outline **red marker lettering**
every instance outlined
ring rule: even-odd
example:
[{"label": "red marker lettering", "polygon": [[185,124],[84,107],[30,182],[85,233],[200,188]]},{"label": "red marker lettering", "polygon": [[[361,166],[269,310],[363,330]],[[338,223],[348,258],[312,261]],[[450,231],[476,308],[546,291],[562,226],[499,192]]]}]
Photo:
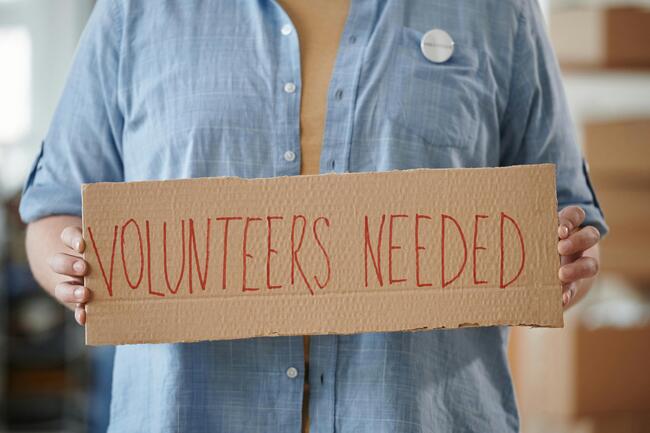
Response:
[{"label": "red marker lettering", "polygon": [[373,252],[370,238],[368,217],[366,214],[365,219],[365,225],[364,238],[365,242],[364,249],[365,273],[365,287],[368,287],[368,252],[370,254],[379,284],[383,287],[383,278],[381,270],[381,245],[385,220],[385,215],[382,215],[379,228],[377,245],[376,256]]},{"label": "red marker lettering", "polygon": [[110,265],[109,277],[107,278],[104,266],[99,253],[93,234],[92,230],[90,226],[88,227],[88,231],[95,254],[96,255],[102,276],[109,294],[112,298],[113,292],[112,287],[113,281],[113,277],[114,261],[116,245],[117,237],[118,225],[114,226],[114,231],[112,249]]},{"label": "red marker lettering", "polygon": [[[291,284],[294,285],[295,277],[295,269],[297,269],[311,294],[315,295],[304,273],[298,257],[298,253],[302,246],[304,238],[306,226],[306,218],[302,215],[294,215],[292,220],[291,237]],[[298,220],[302,220],[302,228],[299,242],[297,248],[295,245],[295,227]]]},{"label": "red marker lettering", "polygon": [[406,281],[406,278],[393,278],[393,251],[402,249],[400,245],[395,245],[393,242],[393,232],[394,220],[400,218],[406,218],[409,216],[400,214],[397,215],[391,214],[389,220],[389,249],[388,253],[389,271],[389,284],[404,282]]},{"label": "red marker lettering", "polygon": [[[442,288],[444,288],[459,278],[463,271],[465,267],[467,259],[467,246],[464,234],[457,220],[452,217],[448,215],[442,214],[441,217],[441,230],[442,234],[441,239],[441,243],[442,277]],[[446,237],[445,222],[447,220],[451,220],[456,227],[463,243],[464,256],[462,264],[457,272],[451,279],[447,280],[445,278],[445,235]]]},{"label": "red marker lettering", "polygon": [[489,217],[486,215],[475,215],[474,225],[473,242],[473,248],[472,246],[473,254],[473,280],[475,285],[487,284],[487,280],[479,280],[477,277],[477,250],[486,250],[485,246],[479,246],[477,241],[478,237],[478,228],[479,220],[487,218]]},{"label": "red marker lettering", "polygon": [[149,220],[146,220],[145,223],[146,241],[147,245],[147,271],[148,289],[148,293],[155,296],[164,297],[164,293],[159,292],[152,290],[151,271],[151,253],[150,230],[150,224]]},{"label": "red marker lettering", "polygon": [[[143,278],[144,272],[144,258],[143,245],[140,227],[134,219],[129,219],[126,223],[122,225],[121,234],[121,252],[123,268],[124,275],[128,285],[133,289],[136,289],[140,284]],[[139,276],[136,282],[137,283],[133,283],[130,278],[126,262],[125,251],[125,232],[127,228],[131,224],[133,224],[137,232],[138,239],[139,243],[140,261],[140,265]]]},{"label": "red marker lettering", "polygon": [[317,225],[319,221],[323,221],[329,229],[330,225],[330,221],[325,217],[319,217],[314,221],[313,226],[313,234],[316,241],[325,259],[326,263],[327,275],[325,280],[322,284],[315,274],[314,279],[318,287],[322,289],[326,287],[330,280],[331,274],[331,265],[330,258],[319,237],[317,231]]},{"label": "red marker lettering", "polygon": [[205,264],[203,274],[200,269],[195,230],[194,225],[194,221],[190,217],[189,222],[189,244],[188,248],[189,258],[189,292],[193,294],[193,267],[192,265],[195,258],[195,266],[198,276],[200,285],[203,291],[205,290],[208,276],[210,251],[210,231],[211,219],[207,218],[205,258]]},{"label": "red marker lettering", "polygon": [[215,219],[218,221],[225,221],[224,228],[224,237],[223,256],[222,279],[222,290],[226,290],[227,276],[227,265],[228,245],[228,241],[229,225],[230,221],[237,220],[242,220],[242,217],[219,217]]},{"label": "red marker lettering", "polygon": [[[518,224],[513,218],[502,212],[501,211],[500,228],[500,288],[506,288],[521,276],[524,267],[525,261],[525,247],[522,233]],[[505,220],[510,221],[516,230],[520,245],[521,251],[520,266],[515,276],[507,282],[504,282],[504,226]]]},{"label": "red marker lettering", "polygon": [[432,283],[425,283],[421,282],[420,275],[420,251],[424,251],[426,248],[420,245],[419,236],[419,219],[426,219],[431,220],[432,218],[427,215],[416,214],[415,221],[415,244],[416,266],[416,283],[417,287],[427,287],[432,286]]},{"label": "red marker lettering", "polygon": [[164,273],[167,286],[168,290],[173,294],[176,294],[178,291],[184,274],[185,268],[185,220],[181,219],[182,237],[181,244],[182,256],[182,260],[180,273],[174,289],[172,289],[169,279],[168,263],[167,258],[167,224],[165,221],[163,224],[163,247]]},{"label": "red marker lettering", "polygon": [[272,254],[277,254],[278,251],[272,247],[272,220],[281,220],[284,218],[280,216],[267,216],[267,247],[266,270],[266,283],[268,289],[273,289],[282,288],[282,285],[275,285],[271,283],[271,266],[270,266]]},{"label": "red marker lettering", "polygon": [[247,245],[248,229],[251,222],[257,221],[261,221],[263,219],[256,217],[247,217],[244,224],[243,241],[242,249],[243,251],[242,258],[243,262],[242,273],[242,291],[255,291],[259,290],[259,288],[247,286],[247,262],[248,258],[253,258],[252,254],[248,253],[247,249]]}]

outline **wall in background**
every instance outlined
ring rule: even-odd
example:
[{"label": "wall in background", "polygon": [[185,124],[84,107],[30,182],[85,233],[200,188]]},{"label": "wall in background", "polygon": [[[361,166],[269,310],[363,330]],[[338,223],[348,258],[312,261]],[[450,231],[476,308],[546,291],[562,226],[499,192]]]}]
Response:
[{"label": "wall in background", "polygon": [[[29,66],[28,75],[27,92],[13,92],[18,99],[27,95],[30,101],[2,101],[10,107],[28,106],[28,124],[24,133],[8,142],[0,142],[0,198],[13,194],[20,189],[40,143],[46,132],[61,91],[79,36],[94,5],[94,0],[0,0],[0,37],[13,37],[17,34],[27,35],[29,53],[16,53],[16,50],[7,50],[12,58],[1,58],[2,65],[8,65],[7,71],[22,69],[17,63],[26,56]],[[16,116],[24,117],[17,111]],[[4,123],[13,119],[3,119]]]}]

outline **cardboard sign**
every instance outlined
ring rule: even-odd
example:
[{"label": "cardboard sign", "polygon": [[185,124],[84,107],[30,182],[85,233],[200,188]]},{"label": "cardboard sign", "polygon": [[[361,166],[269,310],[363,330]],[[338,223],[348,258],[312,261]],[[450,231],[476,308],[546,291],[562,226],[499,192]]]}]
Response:
[{"label": "cardboard sign", "polygon": [[84,235],[87,245],[85,256],[91,269],[85,283],[94,293],[87,307],[86,340],[88,344],[148,343],[230,339],[264,336],[394,331],[498,325],[562,326],[561,288],[557,275],[559,260],[557,252],[557,209],[554,166],[548,165],[503,168],[420,170],[256,179],[222,178],[94,184],[82,186]]}]

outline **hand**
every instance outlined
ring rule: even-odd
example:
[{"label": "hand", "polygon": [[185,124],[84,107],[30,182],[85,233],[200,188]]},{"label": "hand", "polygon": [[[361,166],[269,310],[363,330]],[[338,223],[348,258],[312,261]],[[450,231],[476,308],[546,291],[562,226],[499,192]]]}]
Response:
[{"label": "hand", "polygon": [[63,281],[56,285],[54,292],[55,297],[62,303],[74,308],[76,321],[81,325],[85,324],[86,319],[85,304],[90,300],[90,290],[83,286],[83,277],[88,273],[88,265],[78,254],[84,253],[85,245],[82,235],[81,227],[75,226],[68,226],[61,233],[61,239],[68,251],[54,254],[48,258],[48,264],[51,270],[67,278]]},{"label": "hand", "polygon": [[559,211],[558,244],[558,251],[561,257],[559,277],[562,283],[562,298],[564,309],[579,298],[579,292],[588,290],[592,279],[597,275],[599,268],[598,254],[594,253],[600,238],[599,230],[592,226],[581,227],[586,215],[583,209],[577,206],[569,206]]}]

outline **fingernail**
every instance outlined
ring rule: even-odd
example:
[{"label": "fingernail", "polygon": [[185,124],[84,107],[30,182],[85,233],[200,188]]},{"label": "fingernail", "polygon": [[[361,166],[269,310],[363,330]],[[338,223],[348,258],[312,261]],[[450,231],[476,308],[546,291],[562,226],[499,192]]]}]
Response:
[{"label": "fingernail", "polygon": [[563,306],[566,306],[568,303],[570,299],[570,294],[569,292],[565,292],[564,294],[563,292],[562,298]]},{"label": "fingernail", "polygon": [[567,236],[569,231],[567,227],[563,225],[561,225],[559,230],[560,234],[560,237],[563,238]]},{"label": "fingernail", "polygon": [[80,287],[79,287],[74,290],[74,297],[79,300],[82,300],[84,295],[84,288]]},{"label": "fingernail", "polygon": [[78,324],[81,325],[81,312],[78,307],[76,310],[75,308],[75,319]]},{"label": "fingernail", "polygon": [[75,243],[75,250],[80,251],[81,241],[79,240],[78,239]]},{"label": "fingernail", "polygon": [[84,262],[82,261],[76,261],[73,265],[74,270],[78,272],[82,272],[84,269]]}]

